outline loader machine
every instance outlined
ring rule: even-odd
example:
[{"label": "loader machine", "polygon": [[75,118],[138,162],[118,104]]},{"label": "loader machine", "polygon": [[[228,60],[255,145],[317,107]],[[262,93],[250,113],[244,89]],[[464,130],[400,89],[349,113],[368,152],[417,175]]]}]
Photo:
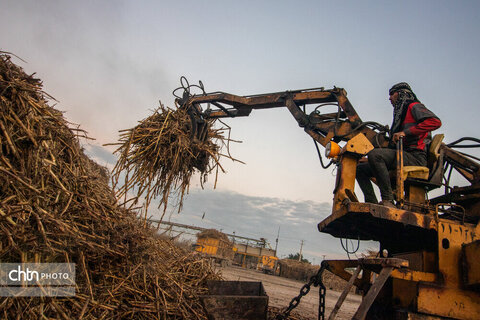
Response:
[{"label": "loader machine", "polygon": [[[191,116],[193,133],[200,139],[205,119],[218,118],[232,118],[249,116],[254,109],[287,108],[300,127],[317,143],[326,148],[326,152],[337,169],[331,214],[317,225],[319,231],[340,238],[379,241],[379,257],[353,260],[325,260],[321,270],[326,269],[349,282],[329,318],[334,318],[351,286],[356,286],[363,294],[363,300],[352,319],[480,319],[480,165],[475,157],[455,149],[479,146],[479,140],[474,138],[464,138],[446,145],[441,134],[435,135],[428,149],[428,167],[403,166],[401,143],[398,144],[397,167],[392,174],[396,187],[396,208],[359,202],[354,191],[357,163],[373,148],[386,147],[388,143],[387,133],[388,128],[374,122],[364,122],[351,104],[344,89],[335,87],[331,89],[318,88],[244,96],[240,96],[223,92],[205,93],[202,83],[192,86],[182,77],[182,95],[177,95],[176,104],[188,109]],[[453,169],[465,179],[465,185],[460,187],[450,185],[450,179]],[[322,113],[322,106],[336,105],[336,112]],[[319,318],[324,318],[324,297],[320,297]],[[428,192],[435,189],[442,190],[439,196],[428,198]],[[199,95],[191,92],[193,86],[201,89]]]}]

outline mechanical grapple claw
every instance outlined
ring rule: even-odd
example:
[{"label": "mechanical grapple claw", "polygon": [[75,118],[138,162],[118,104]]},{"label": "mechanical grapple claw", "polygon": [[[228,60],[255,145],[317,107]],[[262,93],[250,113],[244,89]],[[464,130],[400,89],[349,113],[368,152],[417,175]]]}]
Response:
[{"label": "mechanical grapple claw", "polygon": [[[201,141],[205,141],[207,134],[207,123],[200,105],[191,102],[191,98],[196,95],[191,93],[191,89],[194,88],[200,89],[202,95],[206,95],[203,84],[200,80],[198,85],[190,85],[187,79],[183,75],[180,79],[181,86],[174,90],[173,94],[176,98],[176,102],[177,106],[186,110],[190,117],[191,121],[191,138],[195,138]],[[183,90],[181,97],[175,93],[180,90]]]}]

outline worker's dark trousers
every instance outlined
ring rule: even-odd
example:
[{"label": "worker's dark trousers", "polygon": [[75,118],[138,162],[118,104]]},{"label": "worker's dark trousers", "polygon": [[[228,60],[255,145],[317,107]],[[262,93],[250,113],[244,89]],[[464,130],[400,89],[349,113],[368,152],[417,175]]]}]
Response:
[{"label": "worker's dark trousers", "polygon": [[[359,185],[364,195],[365,202],[374,203],[378,203],[370,178],[375,176],[376,182],[379,187],[382,200],[394,200],[393,196],[392,187],[388,171],[396,169],[396,149],[376,148],[368,153],[368,162],[358,164],[356,178]],[[426,153],[423,151],[419,150],[417,151],[404,151],[403,158],[404,166],[427,166]]]}]

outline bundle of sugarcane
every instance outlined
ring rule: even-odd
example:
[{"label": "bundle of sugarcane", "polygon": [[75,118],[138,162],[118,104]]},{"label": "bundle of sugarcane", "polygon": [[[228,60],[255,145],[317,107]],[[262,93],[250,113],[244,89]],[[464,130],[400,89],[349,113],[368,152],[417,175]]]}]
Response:
[{"label": "bundle of sugarcane", "polygon": [[189,187],[192,176],[195,172],[200,174],[200,180],[202,187],[209,173],[215,172],[215,185],[216,185],[219,169],[224,170],[218,160],[222,156],[235,160],[228,155],[220,154],[221,146],[228,145],[230,139],[224,135],[225,128],[214,129],[214,120],[205,120],[203,134],[200,139],[193,131],[192,120],[185,107],[171,109],[160,105],[152,115],[140,121],[138,125],[131,129],[121,131],[119,142],[111,145],[120,145],[115,152],[119,158],[113,171],[114,185],[118,187],[117,194],[119,198],[124,197],[131,191],[136,195],[130,206],[134,206],[143,195],[145,199],[145,213],[151,201],[159,196],[159,208],[163,206],[163,215],[164,214],[170,198],[174,198],[179,212],[182,207],[183,198]]},{"label": "bundle of sugarcane", "polygon": [[76,296],[59,298],[35,297],[0,297],[0,313],[3,318],[31,319],[48,318],[77,319],[166,319],[207,319],[197,296],[206,292],[204,280],[217,278],[208,263],[173,245],[170,241],[159,238],[154,231],[137,218],[136,213],[119,206],[112,190],[109,186],[105,170],[86,157],[79,144],[79,135],[86,135],[82,130],[70,128],[62,113],[48,105],[49,96],[42,92],[41,81],[26,73],[11,61],[11,56],[5,53],[0,54],[0,262],[68,262],[76,264]]}]

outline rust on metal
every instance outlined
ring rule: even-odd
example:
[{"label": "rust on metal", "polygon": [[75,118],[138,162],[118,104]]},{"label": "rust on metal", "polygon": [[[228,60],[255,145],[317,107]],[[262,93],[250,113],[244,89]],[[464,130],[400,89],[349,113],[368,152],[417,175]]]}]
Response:
[{"label": "rust on metal", "polygon": [[440,220],[438,231],[438,265],[439,271],[442,275],[446,284],[449,286],[458,288],[462,286],[463,282],[460,275],[461,273],[462,246],[471,242],[468,238],[464,238],[466,234],[472,234],[474,230],[473,226],[464,225],[446,220]]},{"label": "rust on metal", "polygon": [[397,269],[392,272],[392,278],[418,282],[420,281],[425,282],[437,282],[438,278],[436,274],[434,273],[417,271],[406,269]]},{"label": "rust on metal", "polygon": [[267,319],[268,297],[261,282],[237,281],[217,281],[211,280],[206,282],[210,293],[199,297],[204,307],[209,320],[229,319],[236,320],[240,320]]},{"label": "rust on metal", "polygon": [[397,165],[396,174],[396,183],[397,201],[401,202],[401,204],[403,204],[404,196],[404,188],[403,181],[405,180],[403,176],[404,175],[403,170],[403,140],[401,137],[397,143],[396,160]]},{"label": "rust on metal", "polygon": [[[437,229],[436,222],[433,216],[395,208],[391,208],[379,205],[366,203],[355,203],[353,202],[341,207],[317,225],[320,232],[332,233],[332,236],[341,232],[340,224],[347,230],[349,225],[356,224],[356,220],[362,219],[371,223],[376,223],[380,220],[399,223],[401,226],[408,225],[425,229]],[[328,227],[332,224],[336,225],[333,231]]]},{"label": "rust on metal", "polygon": [[468,291],[456,288],[448,288],[419,283],[418,288],[417,311],[423,313],[458,319],[478,319],[480,312],[480,295],[478,292]]},{"label": "rust on metal", "polygon": [[476,241],[462,245],[462,265],[464,278],[463,279],[464,284],[468,286],[480,286],[480,261],[478,258],[480,255],[480,240]]},{"label": "rust on metal", "polygon": [[[345,270],[348,268],[354,268],[358,266],[359,264],[357,260],[328,260],[327,270],[328,270],[339,277],[345,280],[345,281],[349,281],[351,278],[352,274]],[[354,285],[359,286],[361,282],[361,279],[355,279],[354,281]]]}]

